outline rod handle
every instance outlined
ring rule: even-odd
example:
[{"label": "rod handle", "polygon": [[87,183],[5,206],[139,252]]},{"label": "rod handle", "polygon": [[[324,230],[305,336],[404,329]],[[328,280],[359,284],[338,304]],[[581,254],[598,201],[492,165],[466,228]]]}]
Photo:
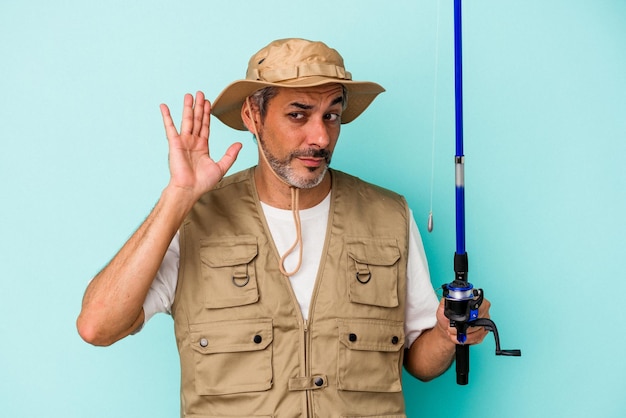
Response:
[{"label": "rod handle", "polygon": [[456,368],[457,384],[462,385],[467,385],[469,380],[469,345],[456,345]]}]

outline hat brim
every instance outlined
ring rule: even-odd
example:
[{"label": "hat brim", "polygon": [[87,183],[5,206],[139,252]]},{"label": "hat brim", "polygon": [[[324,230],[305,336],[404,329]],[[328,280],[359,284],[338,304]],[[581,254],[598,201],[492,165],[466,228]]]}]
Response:
[{"label": "hat brim", "polygon": [[267,87],[304,88],[334,83],[341,84],[345,87],[348,93],[348,103],[341,116],[342,124],[349,123],[358,117],[371,103],[377,95],[385,91],[384,87],[372,82],[345,80],[319,76],[312,76],[275,83],[253,80],[239,80],[232,83],[225,88],[215,100],[212,105],[212,113],[225,124],[237,130],[247,130],[241,118],[241,109],[246,98],[258,90]]}]

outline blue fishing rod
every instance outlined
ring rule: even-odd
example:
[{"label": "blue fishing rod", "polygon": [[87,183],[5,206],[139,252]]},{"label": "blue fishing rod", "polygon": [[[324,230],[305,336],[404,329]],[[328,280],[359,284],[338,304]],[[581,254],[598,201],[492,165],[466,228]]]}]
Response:
[{"label": "blue fishing rod", "polygon": [[477,289],[467,280],[468,270],[468,257],[465,246],[465,192],[463,134],[462,43],[461,0],[454,0],[454,48],[455,70],[455,114],[456,136],[455,171],[456,195],[456,251],[454,255],[454,262],[455,280],[451,283],[442,285],[445,300],[444,311],[445,315],[450,321],[450,326],[457,328],[457,339],[459,343],[456,347],[456,364],[457,384],[462,385],[468,384],[469,378],[469,345],[465,344],[467,337],[467,328],[481,326],[488,331],[493,332],[496,345],[496,355],[521,356],[521,350],[501,350],[498,333],[495,323],[487,318],[478,318],[478,310],[484,299],[482,289]]}]

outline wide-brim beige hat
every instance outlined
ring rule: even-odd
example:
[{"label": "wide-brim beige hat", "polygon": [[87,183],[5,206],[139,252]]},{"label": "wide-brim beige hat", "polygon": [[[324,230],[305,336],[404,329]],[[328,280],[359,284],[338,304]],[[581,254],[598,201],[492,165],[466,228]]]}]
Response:
[{"label": "wide-brim beige hat", "polygon": [[379,94],[385,91],[383,87],[376,83],[364,81],[353,81],[350,73],[345,70],[343,59],[339,53],[323,43],[294,38],[274,41],[259,51],[250,59],[245,79],[236,81],[227,86],[213,102],[212,113],[228,126],[238,130],[247,130],[241,118],[241,109],[246,98],[258,90],[269,86],[293,88],[313,87],[331,83],[338,83],[343,85],[347,91],[347,105],[341,116],[342,123],[349,123],[359,116]]}]

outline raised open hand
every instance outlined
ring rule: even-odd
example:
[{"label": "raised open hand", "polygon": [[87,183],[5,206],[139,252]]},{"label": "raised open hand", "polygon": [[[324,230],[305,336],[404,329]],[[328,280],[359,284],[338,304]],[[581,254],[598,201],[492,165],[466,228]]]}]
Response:
[{"label": "raised open hand", "polygon": [[210,117],[211,105],[205,98],[203,92],[198,91],[195,98],[190,94],[185,95],[180,134],[176,129],[167,105],[161,104],[160,108],[169,145],[170,187],[176,187],[190,192],[194,199],[198,199],[202,194],[212,189],[222,178],[234,163],[242,146],[241,143],[235,143],[230,146],[223,157],[216,163],[210,156],[208,140],[210,129]]}]

